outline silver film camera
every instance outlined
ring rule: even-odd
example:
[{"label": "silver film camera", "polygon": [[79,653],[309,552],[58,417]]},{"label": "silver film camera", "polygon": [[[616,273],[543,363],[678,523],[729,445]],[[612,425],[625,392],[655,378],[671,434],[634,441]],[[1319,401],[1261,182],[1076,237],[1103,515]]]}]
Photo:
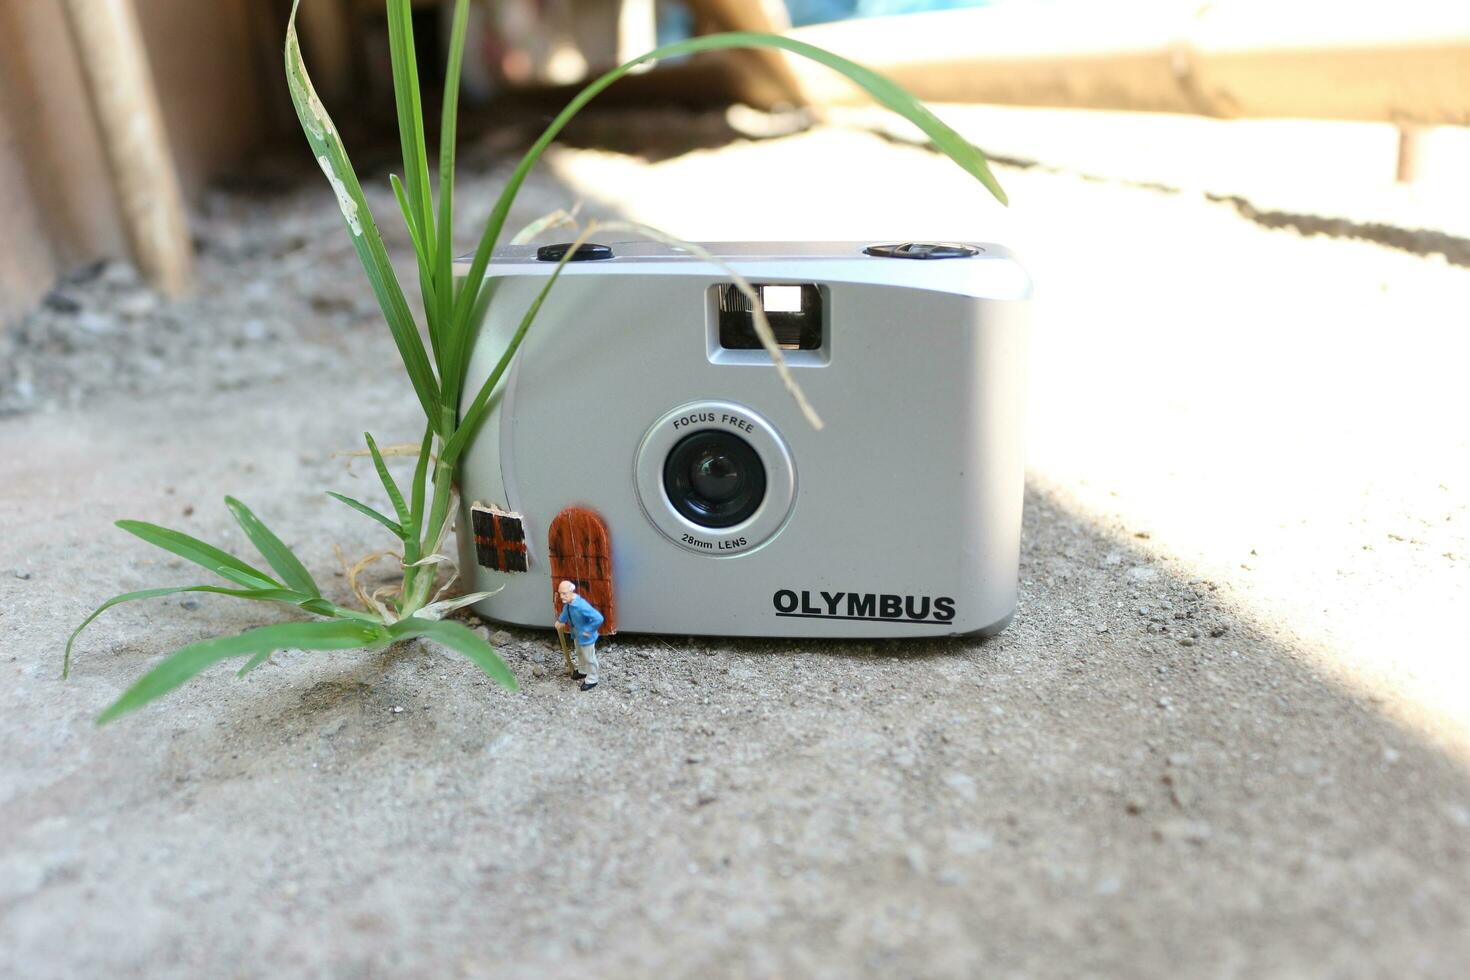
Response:
[{"label": "silver film camera", "polygon": [[[976,243],[714,243],[703,246],[754,285],[792,373],[826,423],[820,431],[806,421],[756,337],[750,304],[724,268],[676,247],[642,241],[582,247],[567,265],[501,382],[497,400],[463,459],[460,562],[474,591],[502,590],[475,606],[480,615],[506,623],[548,626],[557,579],[571,577],[594,602],[615,607],[615,628],[632,632],[797,637],[911,637],[999,632],[1011,619],[1016,604],[1023,489],[1023,415],[1030,280],[1005,247]],[[567,246],[499,248],[488,268],[497,292],[472,358],[466,392],[474,396]]]}]

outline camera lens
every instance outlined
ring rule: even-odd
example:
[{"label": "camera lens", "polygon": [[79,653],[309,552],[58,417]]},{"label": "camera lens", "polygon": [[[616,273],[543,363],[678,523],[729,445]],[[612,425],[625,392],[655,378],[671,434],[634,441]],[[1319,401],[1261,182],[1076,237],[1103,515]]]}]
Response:
[{"label": "camera lens", "polygon": [[759,508],[766,492],[766,473],[760,458],[751,445],[732,433],[720,430],[703,430],[685,437],[674,446],[665,460],[663,478],[665,490],[672,505],[685,518],[704,527],[715,528],[731,527],[746,520]]},{"label": "camera lens", "polygon": [[639,505],[653,526],[672,543],[686,551],[716,559],[734,559],[765,547],[789,523],[795,503],[798,476],[791,452],[777,430],[762,415],[739,403],[707,399],[678,405],[665,411],[646,431],[635,454],[634,475]]}]

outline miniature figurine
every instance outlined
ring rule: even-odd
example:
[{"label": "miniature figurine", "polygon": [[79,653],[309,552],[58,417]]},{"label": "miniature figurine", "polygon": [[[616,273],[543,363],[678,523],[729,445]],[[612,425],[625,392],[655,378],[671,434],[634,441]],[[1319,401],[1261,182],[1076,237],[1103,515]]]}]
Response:
[{"label": "miniature figurine", "polygon": [[593,690],[599,683],[598,663],[595,650],[599,627],[604,621],[604,616],[585,599],[578,595],[575,584],[564,579],[558,586],[558,594],[563,606],[557,621],[558,632],[572,632],[580,669],[572,674],[573,679],[582,679],[581,691]]}]

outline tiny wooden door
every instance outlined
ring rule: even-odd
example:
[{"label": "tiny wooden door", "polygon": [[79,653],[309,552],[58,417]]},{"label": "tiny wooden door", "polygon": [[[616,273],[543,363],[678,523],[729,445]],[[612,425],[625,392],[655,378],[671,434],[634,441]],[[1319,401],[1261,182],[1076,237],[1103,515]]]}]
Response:
[{"label": "tiny wooden door", "polygon": [[551,523],[548,533],[548,551],[551,567],[551,587],[554,607],[559,617],[562,607],[555,590],[562,580],[571,580],[577,587],[578,593],[603,614],[604,622],[598,631],[605,636],[616,632],[616,610],[612,577],[611,552],[607,527],[601,516],[589,508],[569,507],[560,512]]}]

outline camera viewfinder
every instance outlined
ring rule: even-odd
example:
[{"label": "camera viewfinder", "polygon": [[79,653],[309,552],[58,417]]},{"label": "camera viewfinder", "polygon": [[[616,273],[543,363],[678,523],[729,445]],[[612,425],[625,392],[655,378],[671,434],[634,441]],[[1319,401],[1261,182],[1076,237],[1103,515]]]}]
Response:
[{"label": "camera viewfinder", "polygon": [[[754,289],[761,298],[761,302],[779,347],[784,350],[820,350],[823,342],[823,304],[821,290],[814,284],[773,284],[753,283]],[[718,292],[718,322],[720,347],[727,350],[759,350],[762,346],[756,333],[751,300],[732,283],[715,287]]]}]

